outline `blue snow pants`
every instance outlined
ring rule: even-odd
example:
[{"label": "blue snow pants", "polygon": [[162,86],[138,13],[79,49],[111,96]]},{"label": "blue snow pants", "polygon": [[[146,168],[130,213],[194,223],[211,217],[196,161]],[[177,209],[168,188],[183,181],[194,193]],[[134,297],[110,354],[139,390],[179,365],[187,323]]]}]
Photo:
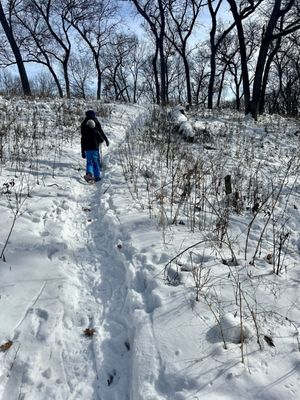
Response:
[{"label": "blue snow pants", "polygon": [[86,173],[91,173],[94,177],[95,178],[100,178],[101,176],[101,166],[99,150],[88,150],[84,153],[86,153]]}]

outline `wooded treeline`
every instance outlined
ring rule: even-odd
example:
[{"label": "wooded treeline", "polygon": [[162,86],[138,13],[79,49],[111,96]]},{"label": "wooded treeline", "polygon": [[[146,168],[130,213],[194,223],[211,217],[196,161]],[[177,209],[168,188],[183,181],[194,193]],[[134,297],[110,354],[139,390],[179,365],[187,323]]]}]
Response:
[{"label": "wooded treeline", "polygon": [[[299,112],[300,92],[300,0],[95,0],[9,0],[0,2],[1,41],[0,48],[1,74],[1,87],[3,93],[21,92],[28,96],[33,93],[45,96],[87,97],[95,94],[97,99],[118,100],[130,102],[147,101],[163,104],[183,102],[209,107],[220,107],[228,97],[232,98],[231,104],[256,118],[258,114],[265,111],[297,116]],[[129,30],[124,21],[127,7],[132,14],[132,20],[140,19],[144,26],[139,34]],[[26,68],[28,61],[45,67],[33,80],[28,79]],[[16,64],[19,72],[18,80],[7,72],[7,67]],[[93,94],[90,88],[96,88]]]}]

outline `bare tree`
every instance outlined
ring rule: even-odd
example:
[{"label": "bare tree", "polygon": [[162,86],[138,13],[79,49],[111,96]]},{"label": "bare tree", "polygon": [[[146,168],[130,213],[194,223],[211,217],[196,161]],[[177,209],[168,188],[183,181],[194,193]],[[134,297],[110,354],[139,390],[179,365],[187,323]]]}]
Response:
[{"label": "bare tree", "polygon": [[[257,118],[260,103],[262,99],[262,86],[264,77],[264,73],[267,80],[269,70],[267,61],[268,61],[268,55],[271,45],[274,40],[278,40],[275,47],[275,52],[271,51],[271,61],[279,48],[281,37],[288,35],[290,33],[300,29],[300,9],[299,2],[297,5],[298,9],[294,8],[295,0],[285,1],[277,0],[274,4],[272,12],[266,27],[262,39],[259,53],[254,78],[252,97],[249,107],[249,110],[253,117]],[[295,18],[291,19],[291,13],[295,12]]]},{"label": "bare tree", "polygon": [[155,103],[157,99],[156,96],[157,92],[156,91],[155,78],[153,72],[153,64],[152,66],[153,57],[150,55],[146,55],[145,58],[143,66],[142,64],[142,69],[143,89],[144,87],[143,94],[143,98],[146,99],[152,103]]},{"label": "bare tree", "polygon": [[1,71],[0,78],[0,87],[1,93],[5,95],[12,96],[21,95],[23,91],[22,89],[22,85],[20,79],[18,75],[14,75],[9,71],[5,69]]},{"label": "bare tree", "polygon": [[217,104],[217,107],[220,107],[221,99],[222,94],[226,79],[226,75],[228,71],[232,75],[234,82],[234,86],[232,90],[235,95],[236,99],[236,109],[239,110],[240,108],[240,101],[241,97],[240,93],[241,77],[240,71],[239,50],[238,44],[234,34],[228,34],[224,39],[221,44],[217,56],[217,61],[220,66],[221,74]]},{"label": "bare tree", "polygon": [[117,16],[118,7],[115,3],[109,0],[75,0],[62,0],[65,12],[64,17],[69,24],[76,30],[80,37],[86,44],[91,51],[97,75],[97,99],[101,99],[102,83],[103,74],[108,67],[108,65],[103,64],[104,57],[102,56],[111,41],[111,38],[116,31],[117,27],[120,22]]},{"label": "bare tree", "polygon": [[[155,40],[155,53],[153,59],[153,67],[155,78],[157,98],[157,103],[160,104],[165,105],[167,101],[166,78],[166,65],[164,48],[165,44],[166,18],[166,3],[162,0],[131,0],[138,12],[144,19],[146,21]],[[156,63],[157,63],[158,55],[160,60],[160,83],[159,81]]]},{"label": "bare tree", "polygon": [[52,76],[57,88],[60,97],[64,97],[63,89],[56,69],[55,62],[58,60],[54,56],[56,53],[56,49],[55,42],[42,15],[36,11],[34,4],[30,2],[24,3],[21,1],[15,4],[13,11],[13,15],[18,25],[18,30],[22,39],[22,46],[23,50],[26,55],[26,61],[40,64],[46,67]]},{"label": "bare tree", "polygon": [[300,99],[300,55],[299,44],[300,46],[298,35],[295,34],[291,37],[286,39],[282,42],[280,50],[276,53],[273,64],[273,69],[271,75],[272,79],[268,86],[269,86],[268,92],[266,97],[266,101],[271,112],[275,112],[292,116],[298,116],[300,109],[299,105]]},{"label": "bare tree", "polygon": [[132,102],[132,81],[130,78],[129,61],[137,43],[137,39],[135,36],[122,34],[117,34],[112,40],[112,44],[105,54],[105,61],[109,66],[105,72],[105,91],[107,96],[111,97],[113,96],[114,100],[120,100],[128,102]]},{"label": "bare tree", "polygon": [[5,14],[1,0],[0,3],[0,21],[8,41],[13,52],[18,69],[20,78],[22,85],[24,95],[29,96],[31,95],[31,90],[30,85],[27,74],[22,57],[21,52],[14,35],[13,28],[12,24],[10,23],[10,19],[8,20]]},{"label": "bare tree", "polygon": [[211,17],[210,43],[211,52],[210,57],[210,76],[208,90],[208,108],[213,109],[213,100],[215,83],[216,73],[216,64],[217,52],[218,48],[226,36],[227,33],[234,27],[233,23],[228,30],[219,35],[218,39],[216,39],[217,25],[217,16],[223,1],[224,0],[218,0],[214,9],[214,0],[207,0],[208,7]]},{"label": "bare tree", "polygon": [[277,55],[279,51],[281,46],[281,42],[282,38],[278,36],[278,39],[274,42],[276,43],[271,43],[270,47],[270,51],[267,58],[265,67],[265,71],[263,77],[261,88],[261,93],[259,103],[259,114],[263,114],[265,110],[265,96],[268,83],[271,66],[275,56]]},{"label": "bare tree", "polygon": [[70,76],[70,80],[71,84],[72,92],[76,97],[80,97],[86,99],[88,91],[88,85],[91,80],[91,73],[93,70],[93,61],[91,56],[85,52],[80,52],[80,56],[74,56],[76,55],[71,56],[69,64]]},{"label": "bare tree", "polygon": [[55,92],[56,87],[53,78],[49,72],[40,71],[37,75],[36,75],[34,80],[33,81],[33,92],[39,96],[47,98],[48,97],[52,97],[55,95],[56,91]]},{"label": "bare tree", "polygon": [[144,67],[146,63],[147,56],[146,49],[146,42],[140,42],[136,35],[134,44],[129,55],[128,67],[130,72],[131,79],[132,95],[132,100],[135,104],[139,100],[141,96],[145,86],[143,80],[143,71],[145,71]]},{"label": "bare tree", "polygon": [[[243,78],[243,82],[245,105],[245,110],[246,114],[250,113],[257,120],[259,105],[262,99],[262,86],[264,79],[267,79],[269,70],[266,66],[271,47],[273,41],[285,36],[300,29],[300,6],[298,1],[294,0],[278,0],[272,1],[270,13],[270,2],[265,3],[267,8],[261,17],[264,17],[265,22],[262,26],[262,32],[260,45],[254,75],[252,91],[252,97],[250,94],[250,89],[249,72],[247,64],[247,58],[245,40],[245,36],[242,22],[244,10],[238,9],[238,3],[234,0],[227,0],[230,6],[232,14],[236,24],[240,48],[241,62]],[[263,0],[247,2],[251,4],[246,7],[257,8],[258,4],[261,4]]]},{"label": "bare tree", "polygon": [[170,0],[167,4],[169,18],[166,18],[167,24],[166,36],[172,44],[181,57],[184,65],[185,76],[187,95],[187,102],[192,105],[192,97],[190,73],[190,69],[188,57],[188,41],[191,36],[203,2],[202,0]]},{"label": "bare tree", "polygon": [[197,50],[197,51],[193,58],[191,68],[192,85],[193,103],[198,105],[200,104],[203,106],[207,103],[208,87],[210,73],[209,68],[209,50],[203,42]]},{"label": "bare tree", "polygon": [[67,21],[65,17],[65,10],[59,0],[29,0],[24,3],[30,10],[32,14],[36,15],[42,19],[46,26],[49,34],[52,38],[51,43],[52,47],[47,48],[47,54],[57,61],[62,67],[65,85],[66,94],[69,99],[70,95],[70,85],[68,67],[71,51],[71,47],[70,30],[71,26]]},{"label": "bare tree", "polygon": [[[218,99],[217,106],[220,107],[221,95],[226,73],[228,71],[232,77],[233,81],[231,88],[236,98],[236,109],[240,110],[243,93],[241,89],[242,84],[241,63],[239,52],[239,41],[235,34],[231,30],[226,36],[220,45],[217,57],[218,63],[222,72],[221,73],[221,78]],[[253,57],[258,45],[259,27],[256,21],[250,21],[245,24],[245,35],[247,51],[247,64],[252,66]]]},{"label": "bare tree", "polygon": [[[217,17],[221,7],[223,0],[217,0],[216,5],[213,0],[208,0],[208,6],[211,17],[212,25],[211,24],[210,37],[211,54],[210,61],[210,78],[208,92],[208,108],[213,108],[213,101],[214,91],[216,72],[216,60],[218,49],[222,42],[229,32],[236,26],[238,31],[243,30],[242,21],[252,14],[263,0],[257,0],[255,4],[254,1],[241,1],[240,6],[239,19],[234,18],[234,22],[232,23],[226,28],[221,32],[218,26]],[[247,60],[247,53],[245,45],[242,47],[240,47],[240,51],[244,56]],[[245,95],[246,99],[248,95],[247,90],[244,95]],[[237,7],[236,1],[232,0],[236,7]],[[245,79],[250,78],[246,74]],[[230,4],[231,7],[231,1],[227,0]],[[247,6],[243,6],[245,2]],[[241,66],[244,68],[244,65]],[[244,79],[244,73],[243,76]],[[249,79],[248,82],[249,85]]]}]

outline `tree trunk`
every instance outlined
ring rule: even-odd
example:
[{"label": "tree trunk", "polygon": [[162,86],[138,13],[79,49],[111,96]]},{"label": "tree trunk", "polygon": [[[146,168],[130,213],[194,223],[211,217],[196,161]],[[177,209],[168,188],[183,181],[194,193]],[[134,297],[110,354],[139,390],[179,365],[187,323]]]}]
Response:
[{"label": "tree trunk", "polygon": [[63,98],[64,96],[63,90],[60,83],[58,78],[55,72],[50,64],[47,64],[47,66],[51,74],[52,75],[57,87],[57,88],[60,98]]},{"label": "tree trunk", "polygon": [[[155,38],[156,46],[156,51],[152,61],[155,78],[155,83],[157,92],[156,97],[158,105],[161,101],[161,105],[165,105],[167,100],[166,83],[166,64],[164,52],[165,26],[166,26],[165,15],[165,9],[164,11],[165,2],[162,0],[157,0],[157,2],[159,13],[158,15],[152,15],[151,10],[148,14],[147,6],[150,2],[147,1],[145,6],[141,5],[139,0],[132,0],[137,10],[148,23],[153,34]],[[156,63],[158,54],[160,59],[160,86],[159,82]]]},{"label": "tree trunk", "polygon": [[192,97],[191,88],[190,71],[189,64],[186,56],[185,51],[184,54],[182,56],[185,70],[186,82],[187,97],[187,101],[189,105],[192,105]]},{"label": "tree trunk", "polygon": [[24,95],[26,96],[30,96],[32,95],[30,86],[26,71],[19,47],[18,46],[14,37],[13,32],[7,21],[2,5],[2,3],[0,0],[0,21],[7,38],[9,42],[15,58],[17,65],[23,90]]},{"label": "tree trunk", "polygon": [[160,61],[161,86],[161,102],[163,106],[165,106],[167,97],[166,90],[166,66],[164,50],[165,25],[165,18],[162,0],[158,0],[159,9],[160,13],[160,32],[158,40],[159,49]]},{"label": "tree trunk", "polygon": [[263,40],[259,53],[254,78],[252,96],[252,101],[251,99],[249,110],[252,116],[255,120],[257,119],[259,106],[261,97],[262,84],[265,67],[269,45],[271,41]]},{"label": "tree trunk", "polygon": [[216,69],[216,53],[215,53],[212,48],[210,60],[210,76],[208,90],[208,108],[211,109],[213,108],[213,102],[214,88]]},{"label": "tree trunk", "polygon": [[215,37],[217,24],[216,19],[216,13],[214,12],[210,1],[209,3],[209,8],[211,16],[212,22],[212,27],[210,33],[210,44],[211,48],[210,63],[210,76],[208,88],[208,108],[211,109],[213,108],[213,103],[214,87],[216,71],[216,57],[217,49],[215,43]]},{"label": "tree trunk", "polygon": [[254,119],[257,119],[262,90],[263,76],[265,72],[265,67],[267,59],[268,53],[269,48],[272,41],[272,35],[279,17],[281,1],[275,1],[273,8],[266,31],[262,39],[255,71],[253,86],[252,99],[250,106],[250,112]]},{"label": "tree trunk", "polygon": [[100,67],[99,62],[97,57],[95,57],[95,53],[93,53],[95,61],[95,65],[97,73],[97,93],[96,91],[97,100],[100,100],[101,98],[102,80],[102,76]]},{"label": "tree trunk", "polygon": [[100,100],[101,98],[101,93],[102,83],[101,78],[98,73],[97,80],[97,89],[96,96],[97,100]]},{"label": "tree trunk", "polygon": [[242,19],[238,12],[237,5],[235,0],[227,0],[229,4],[236,24],[237,30],[240,49],[241,63],[242,74],[243,82],[243,87],[245,107],[245,112],[247,115],[250,111],[250,85],[248,69],[247,60],[247,56],[246,49],[244,32],[242,23]]},{"label": "tree trunk", "polygon": [[63,64],[64,80],[65,80],[66,94],[68,99],[71,98],[70,85],[68,73],[68,59],[66,59],[67,60],[64,60]]},{"label": "tree trunk", "polygon": [[260,100],[259,105],[259,114],[263,114],[265,109],[265,96],[268,79],[271,66],[273,60],[280,47],[281,39],[282,38],[279,38],[276,43],[275,47],[269,55],[266,63],[265,70],[263,77],[262,84]]},{"label": "tree trunk", "polygon": [[239,112],[240,108],[240,87],[238,82],[234,83],[236,84],[236,110],[238,110]]},{"label": "tree trunk", "polygon": [[158,43],[156,46],[156,50],[152,60],[152,63],[154,75],[155,84],[156,96],[156,103],[159,104],[160,104],[160,86],[159,82],[157,66],[158,54]]},{"label": "tree trunk", "polygon": [[223,88],[225,78],[225,74],[227,69],[227,63],[223,69],[221,79],[219,91],[218,96],[217,105],[218,109],[220,107],[221,99]]},{"label": "tree trunk", "polygon": [[198,82],[196,90],[194,95],[195,99],[193,100],[195,100],[195,104],[198,105],[199,105],[199,99],[201,87],[202,82],[204,78],[204,72],[202,69],[201,75],[198,80]]},{"label": "tree trunk", "polygon": [[163,41],[160,41],[159,53],[160,55],[160,65],[161,85],[160,95],[161,99],[161,103],[163,106],[166,105],[166,67],[165,63],[164,50]]}]

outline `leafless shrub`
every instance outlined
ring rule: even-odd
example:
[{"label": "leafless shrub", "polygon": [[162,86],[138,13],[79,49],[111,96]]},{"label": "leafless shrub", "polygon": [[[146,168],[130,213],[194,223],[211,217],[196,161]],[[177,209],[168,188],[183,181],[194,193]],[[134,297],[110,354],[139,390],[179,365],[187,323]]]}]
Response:
[{"label": "leafless shrub", "polygon": [[198,265],[193,265],[192,270],[192,276],[194,281],[196,293],[196,301],[200,301],[200,295],[204,288],[205,288],[209,285],[210,281],[210,270],[206,269],[202,263]]},{"label": "leafless shrub", "polygon": [[6,261],[5,252],[16,223],[18,218],[20,217],[23,211],[24,205],[30,194],[29,176],[23,172],[22,173],[18,182],[16,186],[14,181],[7,183],[6,188],[6,194],[8,202],[8,205],[11,211],[13,216],[10,228],[7,235],[3,248],[1,252],[0,257],[4,262]]}]

